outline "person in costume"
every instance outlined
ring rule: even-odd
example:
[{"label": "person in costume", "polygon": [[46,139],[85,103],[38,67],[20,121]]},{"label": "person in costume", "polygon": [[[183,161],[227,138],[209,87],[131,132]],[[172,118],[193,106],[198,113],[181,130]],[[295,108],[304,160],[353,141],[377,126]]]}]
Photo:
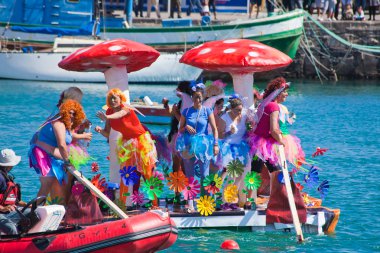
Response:
[{"label": "person in costume", "polygon": [[4,233],[8,235],[13,235],[18,234],[17,225],[20,219],[20,217],[16,209],[19,207],[25,207],[26,203],[20,200],[21,193],[19,185],[14,182],[14,177],[10,173],[13,167],[17,165],[21,161],[21,156],[17,156],[12,149],[4,149],[0,151],[0,232]]},{"label": "person in costume", "polygon": [[[209,175],[209,168],[210,160],[219,153],[218,134],[213,113],[211,109],[202,105],[204,94],[204,84],[198,84],[191,89],[193,89],[192,98],[193,102],[193,106],[184,110],[181,114],[179,130],[180,134],[177,139],[176,146],[177,149],[181,154],[184,163],[185,175],[188,177],[194,177],[195,173],[194,169],[196,162],[200,169],[201,185],[205,177]],[[208,124],[210,124],[212,129],[213,135],[208,135]],[[190,199],[189,209],[193,210],[192,203]]]},{"label": "person in costume", "polygon": [[[250,154],[252,158],[251,170],[256,172],[261,173],[263,166],[266,166],[270,173],[281,170],[280,160],[277,149],[277,145],[285,145],[279,125],[279,117],[280,109],[279,104],[285,101],[288,95],[287,91],[289,87],[284,78],[279,77],[273,80],[268,84],[263,96],[263,101],[259,106],[256,113],[256,123],[248,135],[248,141],[250,148]],[[254,200],[256,197],[254,192],[250,190],[249,193],[249,197],[254,196]],[[248,208],[251,204],[248,200],[246,204]]]},{"label": "person in costume", "polygon": [[[235,179],[235,183],[240,193],[244,185],[244,177],[250,168],[249,163],[249,146],[245,140],[245,136],[247,129],[246,125],[247,121],[247,115],[248,109],[243,107],[243,102],[240,96],[236,94],[229,97],[229,110],[221,117],[225,122],[224,137],[221,148],[222,160],[222,165],[224,169],[233,162],[240,162],[240,164],[244,166],[244,170],[242,174]],[[222,174],[222,179],[226,178],[226,169]]]},{"label": "person in costume", "polygon": [[[225,121],[221,118],[224,114],[224,99],[222,98],[215,102],[215,105],[213,111],[214,116],[216,125],[218,132],[219,142],[223,142],[224,135],[224,131],[226,126]],[[219,172],[219,170],[223,168],[222,163],[222,154],[223,153],[219,152],[218,156],[215,158],[211,160],[210,167],[210,172],[214,174]],[[208,132],[212,132],[212,128],[209,124],[208,131]]]},{"label": "person in costume", "polygon": [[[131,166],[136,166],[138,171],[145,179],[149,179],[151,177],[157,161],[157,154],[155,146],[150,134],[143,126],[140,122],[133,108],[126,105],[126,97],[119,88],[111,89],[108,93],[106,102],[108,107],[106,113],[100,111],[96,114],[100,119],[106,122],[104,128],[96,126],[95,131],[101,134],[108,139],[111,128],[121,133],[122,135],[118,141],[118,148],[116,150],[120,164],[120,168]],[[120,186],[120,199],[125,205],[126,199],[125,193],[128,193],[128,187],[121,179]],[[139,182],[134,185],[134,192],[139,188]],[[152,204],[157,205],[157,203]]]},{"label": "person in costume", "polygon": [[68,199],[67,190],[64,183],[68,184],[68,178],[66,173],[64,170],[64,166],[71,165],[68,145],[72,142],[72,136],[71,132],[81,124],[85,118],[85,114],[81,105],[75,100],[68,99],[59,107],[59,117],[52,119],[43,125],[37,134],[35,142],[31,144],[29,154],[30,166],[33,167],[40,176],[41,186],[37,195],[38,196],[47,196],[49,193],[52,200],[59,199],[65,205]]}]

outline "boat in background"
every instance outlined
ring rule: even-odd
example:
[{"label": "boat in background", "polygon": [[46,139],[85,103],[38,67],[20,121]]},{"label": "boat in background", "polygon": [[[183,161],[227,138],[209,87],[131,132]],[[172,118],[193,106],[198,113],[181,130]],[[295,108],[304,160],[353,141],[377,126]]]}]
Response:
[{"label": "boat in background", "polygon": [[[102,40],[119,38],[131,40],[152,46],[160,52],[181,52],[205,42],[210,41],[228,39],[252,39],[275,48],[294,58],[302,35],[304,14],[303,10],[295,10],[287,13],[283,13],[273,16],[259,19],[239,20],[223,23],[193,26],[192,19],[169,19],[162,23],[162,27],[134,27],[126,28],[122,26],[126,18],[111,17],[99,12],[100,8],[98,4],[91,1],[71,1],[57,0],[53,2],[48,2],[41,0],[35,0],[33,6],[24,7],[21,0],[2,0],[8,3],[9,7],[0,9],[0,34],[10,40],[17,39],[26,45],[28,44],[38,47],[48,46],[53,44],[55,37],[63,35],[96,35]],[[90,30],[92,22],[95,26]],[[43,10],[39,6],[45,6]],[[100,25],[96,24],[99,19]]]},{"label": "boat in background", "polygon": [[[103,73],[97,72],[81,72],[67,71],[58,67],[58,63],[64,58],[77,49],[93,45],[102,42],[102,40],[89,39],[85,39],[74,37],[69,37],[65,38],[56,38],[52,49],[48,50],[47,49],[36,51],[30,46],[22,49],[20,48],[13,50],[8,50],[5,46],[0,52],[0,62],[2,62],[2,68],[0,68],[0,78],[29,80],[50,81],[73,82],[105,82]],[[200,75],[203,70],[184,64],[178,62],[183,53],[161,53],[158,59],[149,67],[129,74],[128,77],[130,83],[176,83],[183,80],[196,80]]]}]

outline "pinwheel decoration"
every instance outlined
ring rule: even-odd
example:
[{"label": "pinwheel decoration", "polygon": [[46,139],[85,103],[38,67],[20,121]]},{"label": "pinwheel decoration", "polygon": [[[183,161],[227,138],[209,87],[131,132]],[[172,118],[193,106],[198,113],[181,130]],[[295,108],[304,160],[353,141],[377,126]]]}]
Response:
[{"label": "pinwheel decoration", "polygon": [[197,202],[197,208],[200,214],[204,216],[207,216],[212,214],[215,210],[216,204],[212,196],[201,196],[199,200]]},{"label": "pinwheel decoration", "polygon": [[207,192],[211,194],[214,194],[220,191],[220,189],[222,186],[222,178],[220,177],[216,174],[211,174],[205,178],[203,184],[204,187]]},{"label": "pinwheel decoration", "polygon": [[77,196],[78,195],[82,194],[85,189],[84,185],[77,181],[76,181],[72,187],[71,191],[73,195]]},{"label": "pinwheel decoration", "polygon": [[262,180],[260,176],[257,172],[252,171],[252,172],[247,173],[247,175],[245,177],[244,181],[247,188],[247,189],[251,190],[255,190],[259,188],[261,184]]},{"label": "pinwheel decoration", "polygon": [[[106,179],[104,178],[100,178],[101,174],[99,174],[95,175],[91,180],[91,183],[101,191],[101,192],[105,192],[107,188],[107,186]],[[94,193],[91,194],[95,195]]]},{"label": "pinwheel decoration", "polygon": [[181,170],[177,172],[173,172],[169,174],[168,181],[168,185],[170,189],[175,191],[176,192],[180,192],[185,189],[188,184],[188,179]]},{"label": "pinwheel decoration", "polygon": [[318,184],[319,177],[317,168],[316,168],[313,166],[312,166],[309,171],[308,174],[305,175],[304,180],[308,187],[313,187]]},{"label": "pinwheel decoration", "polygon": [[63,198],[58,196],[52,199],[50,195],[49,195],[46,202],[47,205],[56,205],[54,204],[62,205],[64,201],[64,199]]},{"label": "pinwheel decoration", "polygon": [[324,199],[326,195],[328,192],[329,188],[329,184],[328,180],[323,180],[323,182],[318,186],[317,191],[320,193],[321,199]]},{"label": "pinwheel decoration", "polygon": [[226,202],[231,203],[237,203],[238,201],[238,191],[237,186],[233,184],[229,184],[224,190],[224,198]]},{"label": "pinwheel decoration", "polygon": [[97,173],[99,170],[99,166],[97,162],[93,162],[91,165],[91,170],[93,173]]},{"label": "pinwheel decoration", "polygon": [[149,196],[147,197],[151,200],[154,200],[156,195],[156,197],[160,197],[163,191],[163,185],[162,181],[155,177],[151,177],[151,178],[145,180],[142,185],[143,191]]},{"label": "pinwheel decoration", "polygon": [[226,169],[227,171],[228,176],[233,178],[237,178],[238,177],[242,174],[244,170],[244,166],[242,162],[240,160],[236,159],[234,160],[233,160],[228,164]]},{"label": "pinwheel decoration", "polygon": [[138,191],[134,191],[132,195],[131,196],[131,200],[133,204],[138,206],[142,204],[144,200],[144,194]]},{"label": "pinwheel decoration", "polygon": [[190,177],[188,180],[188,183],[186,187],[182,190],[182,194],[183,194],[185,200],[191,200],[195,198],[200,191],[200,185],[198,181],[194,177]]},{"label": "pinwheel decoration", "polygon": [[134,166],[128,166],[128,169],[125,165],[123,168],[119,170],[120,175],[122,180],[123,180],[124,185],[129,186],[127,185],[131,184],[133,185],[137,183],[139,179],[139,175],[137,173],[137,168]]},{"label": "pinwheel decoration", "polygon": [[312,155],[312,157],[314,157],[322,155],[328,150],[327,148],[323,148],[317,147],[316,150]]}]

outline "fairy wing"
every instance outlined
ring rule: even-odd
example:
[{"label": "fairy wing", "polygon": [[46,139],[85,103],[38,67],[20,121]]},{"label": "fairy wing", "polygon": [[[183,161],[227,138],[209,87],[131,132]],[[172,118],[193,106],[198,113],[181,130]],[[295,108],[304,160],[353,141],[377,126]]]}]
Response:
[{"label": "fairy wing", "polygon": [[213,108],[217,100],[218,100],[225,97],[225,94],[223,93],[220,94],[215,96],[210,97],[205,101],[203,102],[203,106],[209,108]]},{"label": "fairy wing", "polygon": [[177,95],[180,97],[181,97],[182,102],[181,109],[181,113],[187,108],[191,107],[193,104],[193,100],[192,102],[191,96],[185,93],[177,91]]}]

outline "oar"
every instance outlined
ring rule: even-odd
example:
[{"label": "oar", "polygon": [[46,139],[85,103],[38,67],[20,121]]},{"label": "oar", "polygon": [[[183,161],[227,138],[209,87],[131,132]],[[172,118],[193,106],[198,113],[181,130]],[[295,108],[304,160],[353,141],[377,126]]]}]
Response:
[{"label": "oar", "polygon": [[78,171],[71,166],[66,167],[66,168],[75,178],[89,189],[98,197],[105,203],[109,206],[111,210],[115,212],[119,217],[123,219],[128,218],[128,215],[124,213],[121,209],[106,196],[96,187],[86,178]]},{"label": "oar", "polygon": [[304,239],[297,211],[293,194],[290,182],[290,179],[288,170],[285,155],[284,148],[281,144],[278,148],[280,156],[280,161],[282,165],[282,171],[286,189],[288,197],[288,200],[292,216],[293,222],[295,229],[297,237],[298,242],[302,242]]}]

